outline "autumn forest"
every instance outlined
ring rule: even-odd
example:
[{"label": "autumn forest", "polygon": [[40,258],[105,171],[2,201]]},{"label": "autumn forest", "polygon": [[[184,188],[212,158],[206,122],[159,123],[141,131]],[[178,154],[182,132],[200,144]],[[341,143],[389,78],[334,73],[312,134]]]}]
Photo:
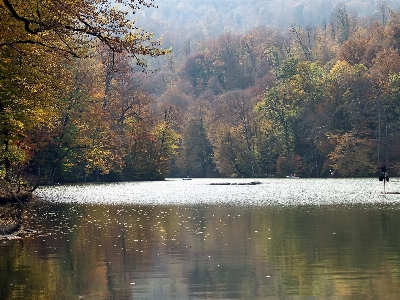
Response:
[{"label": "autumn forest", "polygon": [[[8,183],[18,186],[60,182],[141,180],[161,180],[168,177],[283,177],[295,173],[302,177],[348,177],[377,176],[380,165],[387,165],[392,176],[400,173],[400,12],[382,4],[375,17],[359,17],[349,12],[344,5],[334,9],[329,20],[319,25],[288,24],[286,29],[261,25],[242,33],[229,30],[214,38],[180,41],[183,46],[175,51],[143,28],[138,28],[125,10],[113,7],[106,1],[40,1],[32,0],[21,2],[1,0],[0,7],[0,175],[3,188]],[[157,10],[152,1],[125,1],[123,6],[131,10],[150,9]]]}]

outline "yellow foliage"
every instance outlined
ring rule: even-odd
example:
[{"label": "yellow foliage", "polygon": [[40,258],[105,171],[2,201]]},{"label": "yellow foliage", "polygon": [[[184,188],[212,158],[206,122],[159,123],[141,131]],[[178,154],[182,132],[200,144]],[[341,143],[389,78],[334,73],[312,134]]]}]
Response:
[{"label": "yellow foliage", "polygon": [[[68,55],[81,56],[89,54],[91,48],[96,46],[96,41],[106,44],[112,50],[118,52],[127,51],[134,55],[141,54],[155,56],[165,54],[166,50],[156,48],[160,43],[152,40],[153,35],[137,28],[134,20],[130,19],[127,13],[119,10],[105,1],[96,0],[52,1],[39,1],[34,0],[20,1],[13,1],[5,0],[0,3],[0,25],[2,32],[0,39],[0,46],[10,46],[22,49],[32,48],[30,52],[34,52],[39,47],[43,47],[51,51],[55,50]],[[141,5],[152,5],[144,1],[120,0],[121,6],[134,11],[139,9]],[[142,43],[147,43],[144,47]]]},{"label": "yellow foliage", "polygon": [[341,135],[337,134],[330,135],[332,141],[335,145],[334,149],[328,156],[332,164],[331,166],[333,170],[337,175],[346,176],[357,176],[361,174],[370,174],[375,172],[375,166],[370,162],[373,161],[370,156],[372,156],[371,149],[372,141],[367,138],[358,138],[352,131]]},{"label": "yellow foliage", "polygon": [[336,76],[340,74],[345,73],[348,71],[351,66],[350,65],[347,61],[340,60],[339,59],[331,69],[330,72],[331,75],[336,75]]}]

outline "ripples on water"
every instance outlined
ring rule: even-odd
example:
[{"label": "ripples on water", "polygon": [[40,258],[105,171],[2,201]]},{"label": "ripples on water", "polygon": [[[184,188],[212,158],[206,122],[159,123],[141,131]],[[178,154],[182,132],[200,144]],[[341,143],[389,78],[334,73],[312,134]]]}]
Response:
[{"label": "ripples on water", "polygon": [[[231,299],[395,299],[400,293],[400,195],[391,194],[383,195],[383,183],[375,179],[257,179],[261,184],[245,185],[254,179],[171,179],[161,182],[147,182],[69,185],[42,187],[37,191],[38,200],[31,203],[24,214],[24,226],[37,231],[21,241],[4,242],[0,248],[0,299]],[[388,192],[400,192],[400,183],[394,179],[385,187]],[[209,185],[212,183],[232,183],[229,185]]]}]

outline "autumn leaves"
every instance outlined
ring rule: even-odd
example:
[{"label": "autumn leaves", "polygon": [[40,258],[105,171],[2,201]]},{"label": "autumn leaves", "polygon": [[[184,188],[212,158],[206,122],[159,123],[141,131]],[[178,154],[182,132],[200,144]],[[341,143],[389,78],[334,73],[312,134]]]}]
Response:
[{"label": "autumn leaves", "polygon": [[[121,6],[124,10],[103,1],[34,1],[13,2],[5,0],[0,3],[1,34],[0,39],[0,163],[1,180],[20,182],[29,173],[38,175],[36,181],[49,182],[56,180],[96,180],[102,174],[108,174],[111,170],[119,174],[135,174],[139,167],[143,178],[162,179],[168,171],[168,165],[161,163],[170,157],[175,139],[168,119],[171,114],[165,115],[152,107],[152,98],[139,84],[143,70],[132,67],[132,57],[141,67],[146,66],[141,57],[162,55],[168,53],[151,34],[137,27],[127,13],[127,9],[140,9],[141,5],[151,6],[153,1],[122,1]],[[154,162],[148,170],[142,165],[149,160]]]}]

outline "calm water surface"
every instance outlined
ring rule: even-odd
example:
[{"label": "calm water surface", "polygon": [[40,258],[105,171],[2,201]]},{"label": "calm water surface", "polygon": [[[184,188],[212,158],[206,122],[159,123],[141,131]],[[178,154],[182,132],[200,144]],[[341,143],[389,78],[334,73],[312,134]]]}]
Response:
[{"label": "calm water surface", "polygon": [[[383,184],[376,179],[259,179],[259,185],[241,185],[251,179],[196,179],[185,181],[176,179],[157,182],[70,185],[40,188],[37,193],[39,199],[30,203],[23,213],[23,227],[36,231],[19,240],[0,241],[0,299],[396,299],[400,298],[400,195],[382,195]],[[386,187],[386,191],[400,192],[400,180],[394,179]],[[236,183],[236,185],[210,185],[210,183]]]}]

